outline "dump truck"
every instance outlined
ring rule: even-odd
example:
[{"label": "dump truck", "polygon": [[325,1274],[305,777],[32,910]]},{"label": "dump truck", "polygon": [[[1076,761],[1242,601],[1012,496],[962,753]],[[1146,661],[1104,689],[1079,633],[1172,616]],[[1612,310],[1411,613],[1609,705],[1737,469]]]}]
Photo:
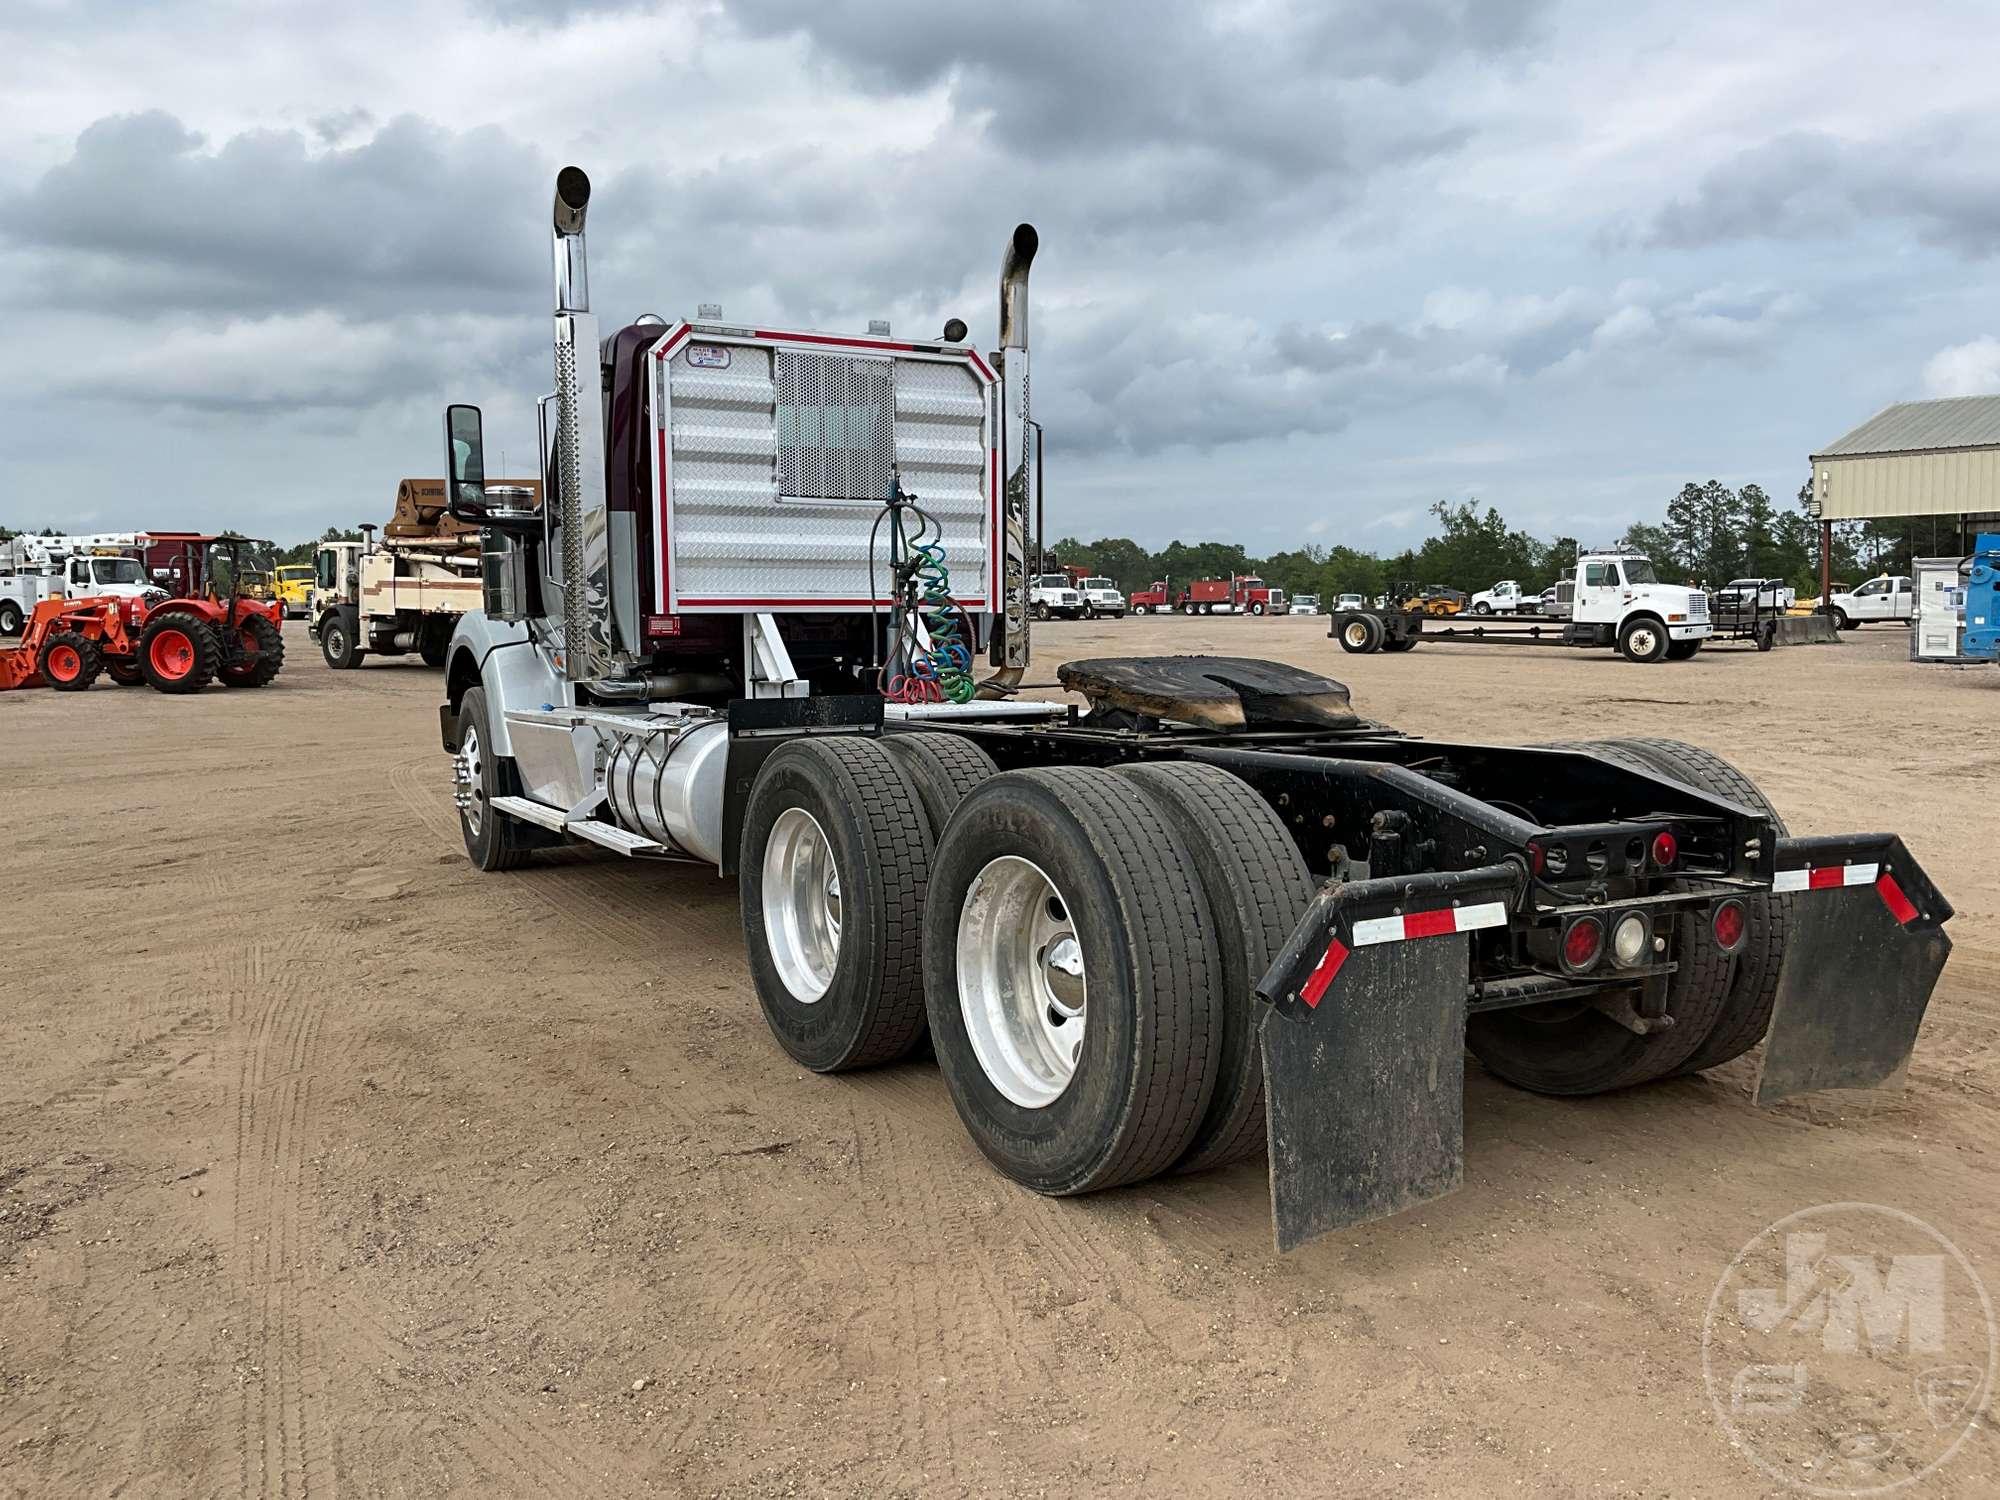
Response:
[{"label": "dump truck", "polygon": [[[399,656],[416,651],[430,667],[442,666],[447,643],[461,613],[479,604],[480,530],[448,514],[444,479],[404,479],[399,484],[393,512],[378,541],[372,524],[360,527],[364,540],[323,542],[316,549],[308,634],[319,643],[328,666],[343,670],[359,666],[368,655]],[[495,481],[490,486],[498,493],[503,486],[527,510],[539,505],[540,482],[529,479]]]},{"label": "dump truck", "polygon": [[[1749,779],[1704,748],[1647,737],[1520,746],[1416,738],[1363,715],[1337,680],[1231,655],[1070,660],[1056,674],[1081,705],[1023,701],[1032,634],[1027,542],[1042,483],[1029,404],[1031,225],[1015,228],[1002,254],[997,348],[982,351],[955,317],[933,338],[783,328],[718,312],[602,330],[589,305],[585,247],[589,178],[573,166],[558,174],[552,212],[554,389],[539,402],[548,502],[537,511],[487,487],[480,409],[453,405],[444,420],[452,513],[482,527],[482,604],[461,617],[448,651],[439,725],[466,852],[477,869],[500,873],[564,845],[710,869],[737,884],[748,973],[776,1045],[802,1068],[829,1074],[909,1059],[928,1038],[956,1115],[993,1167],[1030,1191],[1065,1197],[1264,1155],[1280,1247],[1418,1206],[1461,1183],[1465,1052],[1516,1087],[1562,1097],[1629,1089],[1715,1067],[1762,1045],[1759,1099],[1888,1081],[1905,1062],[1949,951],[1950,905],[1893,832],[1795,837]],[[553,878],[589,880],[589,867],[568,859]]]}]

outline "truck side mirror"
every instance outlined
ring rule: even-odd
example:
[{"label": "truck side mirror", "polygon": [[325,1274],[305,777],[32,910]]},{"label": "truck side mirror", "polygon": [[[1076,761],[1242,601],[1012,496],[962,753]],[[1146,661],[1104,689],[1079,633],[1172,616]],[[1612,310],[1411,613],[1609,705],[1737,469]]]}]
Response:
[{"label": "truck side mirror", "polygon": [[484,520],[486,507],[481,409],[474,405],[454,404],[446,407],[445,428],[449,480],[448,511],[454,518],[476,524]]}]

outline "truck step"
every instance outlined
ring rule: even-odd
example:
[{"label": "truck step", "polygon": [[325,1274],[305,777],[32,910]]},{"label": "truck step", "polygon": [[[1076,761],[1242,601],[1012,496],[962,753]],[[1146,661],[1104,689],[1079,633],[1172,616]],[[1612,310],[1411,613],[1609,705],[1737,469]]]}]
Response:
[{"label": "truck step", "polygon": [[492,798],[491,805],[494,810],[556,832],[565,833],[600,845],[627,856],[665,854],[670,852],[665,846],[649,838],[631,833],[614,825],[587,818],[572,818],[561,809],[523,797],[510,795]]}]

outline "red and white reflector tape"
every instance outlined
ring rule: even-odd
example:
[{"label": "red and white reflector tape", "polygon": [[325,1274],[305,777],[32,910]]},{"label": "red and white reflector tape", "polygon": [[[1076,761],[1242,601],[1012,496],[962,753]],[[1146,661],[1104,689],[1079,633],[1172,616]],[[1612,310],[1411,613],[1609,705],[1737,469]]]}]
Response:
[{"label": "red and white reflector tape", "polygon": [[1775,872],[1771,889],[1776,893],[1798,892],[1813,889],[1825,889],[1874,884],[1878,877],[1880,866],[1876,863],[1859,863],[1847,865],[1810,867]]},{"label": "red and white reflector tape", "polygon": [[1447,908],[1388,917],[1359,920],[1352,924],[1352,944],[1356,947],[1463,932],[1505,925],[1508,916],[1505,903],[1489,902],[1470,906]]},{"label": "red and white reflector tape", "polygon": [[1300,988],[1300,1000],[1309,1008],[1316,1008],[1353,948],[1446,935],[1506,925],[1508,914],[1505,903],[1492,902],[1354,921],[1351,931],[1351,944],[1337,936],[1330,941],[1325,954]]},{"label": "red and white reflector tape", "polygon": [[1774,894],[1872,885],[1898,923],[1906,925],[1921,915],[1890,871],[1873,862],[1838,866],[1820,866],[1775,872],[1772,888]]}]

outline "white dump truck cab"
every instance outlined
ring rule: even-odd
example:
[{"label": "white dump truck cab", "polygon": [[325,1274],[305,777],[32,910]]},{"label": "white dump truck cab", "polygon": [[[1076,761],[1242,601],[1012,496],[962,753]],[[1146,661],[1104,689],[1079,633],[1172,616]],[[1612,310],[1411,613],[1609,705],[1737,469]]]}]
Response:
[{"label": "white dump truck cab", "polygon": [[1041,620],[1052,618],[1076,619],[1083,617],[1087,604],[1082,592],[1065,574],[1044,574],[1033,577],[1030,583],[1030,606],[1035,618]]},{"label": "white dump truck cab", "polygon": [[1875,622],[1909,623],[1915,614],[1916,598],[1913,578],[1901,575],[1880,575],[1865,582],[1849,592],[1834,592],[1826,602],[1827,611],[1841,629],[1853,629],[1864,623]]},{"label": "white dump truck cab", "polygon": [[1114,581],[1107,577],[1088,577],[1079,581],[1076,588],[1083,598],[1086,617],[1104,616],[1121,617],[1126,613],[1127,603],[1125,595],[1119,591]]}]

